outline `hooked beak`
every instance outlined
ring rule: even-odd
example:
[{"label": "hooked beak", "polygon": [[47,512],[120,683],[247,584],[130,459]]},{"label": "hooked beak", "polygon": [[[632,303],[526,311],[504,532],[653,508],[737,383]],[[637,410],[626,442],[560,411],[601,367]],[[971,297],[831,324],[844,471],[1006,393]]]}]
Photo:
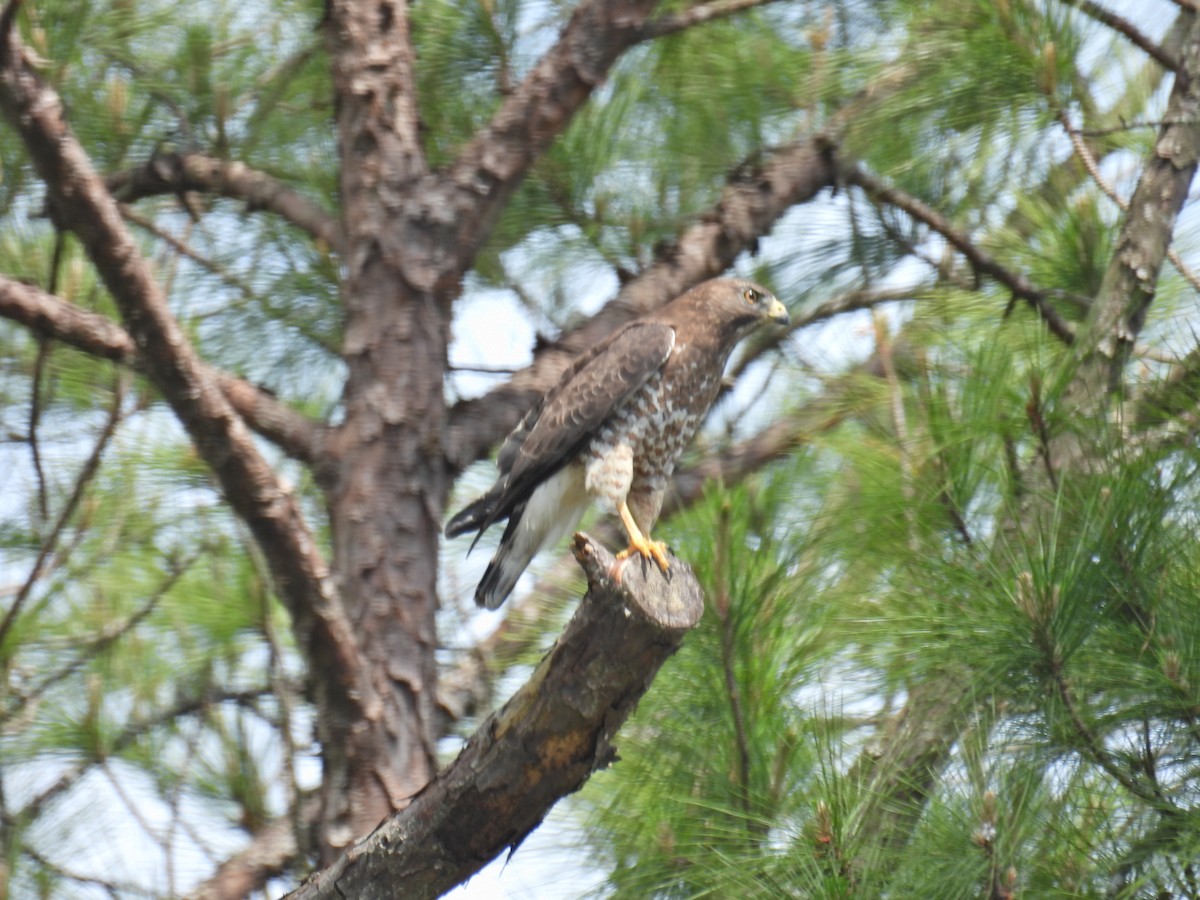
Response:
[{"label": "hooked beak", "polygon": [[776,298],[773,297],[766,314],[769,319],[775,323],[782,326],[786,326],[790,325],[790,316],[785,306]]}]

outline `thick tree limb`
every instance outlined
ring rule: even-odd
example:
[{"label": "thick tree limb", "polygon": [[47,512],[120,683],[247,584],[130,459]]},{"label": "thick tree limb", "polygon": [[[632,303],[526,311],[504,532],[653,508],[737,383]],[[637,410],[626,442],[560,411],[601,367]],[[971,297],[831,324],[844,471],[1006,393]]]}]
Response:
[{"label": "thick tree limb", "polygon": [[[1088,175],[1102,192],[1126,214],[1129,209],[1129,202],[1119,195],[1113,185],[1106,180],[1100,171],[1098,162],[1083,138],[1081,132],[1073,127],[1065,110],[1060,110],[1058,117]],[[1200,290],[1200,277],[1184,261],[1174,248],[1168,248],[1167,256],[1180,274],[1192,284],[1193,288]]]},{"label": "thick tree limb", "polygon": [[530,367],[515,374],[508,382],[480,398],[460,402],[452,409],[446,448],[447,462],[455,472],[481,457],[514,426],[536,397],[548,389],[579,351],[599,341],[622,324],[680,294],[694,284],[725,271],[741,252],[751,247],[793,205],[809,201],[834,182],[835,169],[822,141],[808,140],[778,151],[752,170],[731,181],[712,210],[691,227],[647,269],[623,286],[616,297],[586,324],[539,351]]},{"label": "thick tree limb", "polygon": [[[444,377],[451,308],[432,293],[448,258],[457,258],[451,235],[438,218],[446,212],[432,188],[445,179],[430,174],[416,129],[417,103],[406,0],[330,0],[325,29],[335,96],[335,124],[340,161],[339,200],[346,243],[339,288],[345,319],[342,352],[347,374],[343,392],[344,419],[333,438],[340,453],[325,480],[335,572],[341,600],[358,636],[358,674],[378,699],[378,710],[367,716],[331,693],[317,695],[317,733],[322,749],[321,813],[313,835],[320,865],[328,864],[387,815],[405,806],[435,775],[437,542],[447,485],[437,451],[444,420]],[[325,676],[313,666],[314,681]]]},{"label": "thick tree limb", "polygon": [[1064,398],[1081,426],[1063,431],[1048,449],[1048,464],[1057,470],[1086,467],[1097,451],[1095,435],[1108,433],[1107,427],[1096,428],[1124,398],[1124,369],[1132,353],[1156,291],[1162,265],[1167,256],[1177,222],[1200,161],[1200,14],[1184,12],[1179,17],[1188,24],[1164,118],[1166,122],[1135,188],[1098,295],[1083,326],[1076,349],[1077,368]]},{"label": "thick tree limb", "polygon": [[[23,325],[39,335],[59,341],[98,358],[111,360],[144,372],[144,366],[138,357],[134,341],[126,330],[106,316],[88,311],[34,286],[0,275],[0,316]],[[207,376],[218,385],[230,404],[253,430],[277,445],[291,457],[310,464],[317,463],[323,455],[326,433],[324,426],[307,418],[265,391],[248,382],[200,363]]]},{"label": "thick tree limb", "polygon": [[[1200,160],[1200,13],[1182,13],[1191,20],[1164,118],[1169,124],[1161,129],[1151,158],[1147,161],[1128,205],[1128,210],[1099,294],[1090,312],[1078,351],[1082,357],[1096,352],[1109,359],[1114,367],[1122,367],[1143,324],[1156,290],[1158,276],[1172,240],[1173,232]],[[1110,381],[1119,373],[1110,371]]]},{"label": "thick tree limb", "polygon": [[704,609],[702,591],[688,567],[673,557],[669,581],[653,565],[625,564],[619,585],[608,575],[614,563],[613,555],[583,535],[577,535],[573,551],[588,576],[589,589],[573,619],[526,684],[480,727],[456,760],[402,812],[393,816],[331,866],[290,895],[297,900],[317,898],[432,898],[457,885],[505,850],[518,847],[560,798],[580,788],[593,772],[615,761],[613,738],[666,659],[675,652]]},{"label": "thick tree limb", "polygon": [[113,196],[121,202],[132,203],[147,197],[196,191],[245,201],[249,210],[268,210],[340,253],[344,248],[344,236],[337,218],[298,192],[271,176],[237,161],[224,160],[193,152],[185,153],[156,153],[142,166],[108,175],[105,181]]},{"label": "thick tree limb", "polygon": [[124,224],[118,206],[65,121],[60,97],[38,75],[15,34],[7,33],[0,42],[0,110],[21,137],[47,189],[49,205],[57,225],[75,232],[116,302],[149,377],[170,404],[221,485],[230,504],[247,523],[268,560],[277,589],[288,608],[312,664],[327,676],[327,684],[368,717],[374,700],[363,690],[357,670],[357,641],[333,593],[327,569],[293,495],[286,491],[258,452],[246,428],[172,316],[161,291]]}]

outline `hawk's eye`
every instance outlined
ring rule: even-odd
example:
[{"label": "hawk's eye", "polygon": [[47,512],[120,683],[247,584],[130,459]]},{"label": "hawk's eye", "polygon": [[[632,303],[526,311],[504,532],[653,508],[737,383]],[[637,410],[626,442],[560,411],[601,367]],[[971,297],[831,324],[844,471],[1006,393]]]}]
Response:
[{"label": "hawk's eye", "polygon": [[746,288],[743,293],[743,297],[747,303],[754,305],[758,299],[757,293],[752,289]]}]

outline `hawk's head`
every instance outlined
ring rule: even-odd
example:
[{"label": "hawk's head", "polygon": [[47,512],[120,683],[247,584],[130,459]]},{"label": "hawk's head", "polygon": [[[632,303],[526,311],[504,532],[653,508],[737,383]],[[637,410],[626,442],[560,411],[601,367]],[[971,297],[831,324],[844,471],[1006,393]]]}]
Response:
[{"label": "hawk's head", "polygon": [[786,326],[791,322],[785,306],[766,289],[748,280],[722,278],[703,282],[674,301],[686,311],[693,322],[704,320],[720,334],[722,346],[729,349],[754,328],[767,321]]}]

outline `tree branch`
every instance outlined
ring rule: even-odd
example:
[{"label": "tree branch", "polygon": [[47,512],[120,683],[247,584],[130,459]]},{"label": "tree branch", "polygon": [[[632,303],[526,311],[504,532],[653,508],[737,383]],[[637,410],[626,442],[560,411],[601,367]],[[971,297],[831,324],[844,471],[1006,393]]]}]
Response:
[{"label": "tree branch", "polygon": [[704,605],[700,587],[687,565],[672,557],[669,581],[653,565],[625,564],[619,584],[609,574],[615,562],[611,554],[582,534],[575,537],[574,553],[588,576],[589,591],[559,640],[520,691],[481,725],[456,760],[403,811],[393,816],[336,862],[290,895],[297,900],[329,898],[433,898],[467,878],[504,850],[518,847],[561,797],[579,789],[593,772],[615,762],[613,738],[666,659],[676,651],[688,630],[698,622]]},{"label": "tree branch", "polygon": [[643,41],[655,39],[669,35],[750,9],[778,1],[776,0],[713,0],[713,2],[699,4],[678,12],[660,17],[648,22],[640,29],[639,40]]},{"label": "tree branch", "polygon": [[805,310],[793,314],[791,322],[786,329],[773,329],[745,349],[728,371],[728,378],[735,381],[755,362],[768,352],[781,346],[798,331],[819,322],[849,312],[875,308],[885,303],[901,302],[915,299],[922,291],[921,287],[891,288],[864,288],[845,291]]},{"label": "tree branch", "polygon": [[[39,335],[59,341],[98,358],[110,360],[144,372],[147,368],[137,355],[135,343],[126,330],[104,315],[88,311],[35,286],[0,275],[0,317],[19,323]],[[253,430],[277,445],[291,457],[309,464],[318,464],[326,451],[326,426],[306,417],[255,385],[199,362],[206,376],[217,384],[230,404]]]},{"label": "tree branch", "polygon": [[[696,503],[712,480],[731,486],[808,442],[811,436],[836,426],[843,419],[842,402],[823,397],[717,454],[705,454],[700,460],[676,472],[663,509],[664,519]],[[527,611],[534,598],[558,593],[548,585],[561,583],[561,577],[551,576],[536,587],[530,596],[509,600],[513,606],[500,626],[472,650],[468,658],[438,680],[438,704],[453,722],[490,704],[493,660],[510,660],[532,649],[530,636],[540,615]],[[289,842],[283,834],[289,825],[283,816],[251,839],[250,844],[227,862],[195,894],[193,900],[216,900],[245,896],[244,886],[257,887],[286,868],[296,851],[294,839]],[[303,821],[311,826],[315,818],[315,808],[303,805]]]},{"label": "tree branch", "polygon": [[[1037,289],[1024,275],[1008,270],[990,255],[973,243],[967,235],[960,231],[942,215],[918,199],[890,185],[856,165],[845,167],[842,176],[846,182],[861,187],[873,200],[894,206],[941,235],[965,257],[977,273],[990,276],[1032,307],[1045,322],[1052,333],[1068,345],[1074,342],[1074,331],[1048,301],[1054,293]],[[1089,302],[1086,298],[1068,297],[1086,307]]]},{"label": "tree branch", "polygon": [[276,588],[292,615],[301,646],[307,649],[311,665],[328,676],[325,683],[368,718],[374,701],[373,690],[358,677],[358,642],[333,592],[328,571],[294,497],[282,486],[258,451],[245,426],[171,314],[160,289],[123,222],[118,206],[65,121],[60,98],[40,77],[15,34],[0,43],[0,109],[24,142],[31,160],[47,186],[48,205],[57,225],[75,232],[117,304],[150,380],[162,393],[194,441],[197,451],[214,472],[229,502],[248,525],[269,562]]},{"label": "tree branch", "polygon": [[443,187],[448,205],[458,210],[456,226],[457,246],[453,269],[439,274],[456,282],[486,238],[500,211],[534,162],[567,127],[573,117],[604,79],[619,55],[642,39],[641,30],[657,0],[587,0],[576,7],[556,43],[544,55],[515,90],[503,102],[488,124],[468,143],[449,170]]},{"label": "tree branch", "polygon": [[1146,36],[1130,21],[1108,10],[1091,0],[1060,0],[1066,5],[1076,8],[1089,17],[1124,35],[1129,41],[1141,49],[1169,70],[1175,70],[1179,63],[1159,45]]},{"label": "tree branch", "polygon": [[130,204],[147,197],[196,191],[245,201],[248,211],[267,210],[339,252],[344,249],[344,236],[337,218],[304,196],[273,177],[239,162],[210,157],[197,152],[181,153],[156,153],[143,166],[109,175],[105,180],[108,189],[118,201]]}]

